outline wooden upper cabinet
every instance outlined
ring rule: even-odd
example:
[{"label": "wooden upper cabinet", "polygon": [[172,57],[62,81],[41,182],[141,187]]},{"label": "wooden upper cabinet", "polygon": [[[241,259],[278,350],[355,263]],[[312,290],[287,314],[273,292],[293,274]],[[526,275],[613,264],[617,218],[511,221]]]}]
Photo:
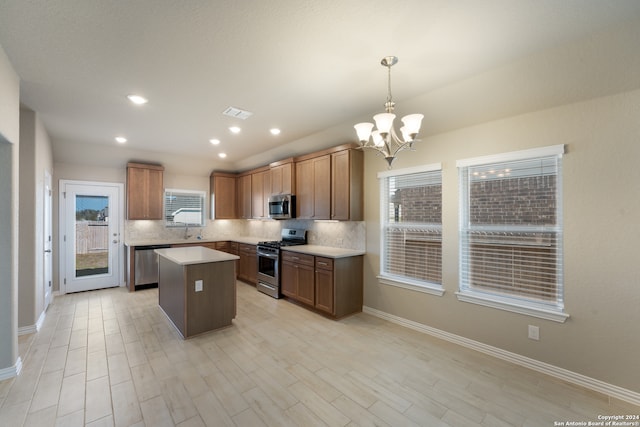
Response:
[{"label": "wooden upper cabinet", "polygon": [[251,178],[251,204],[252,218],[264,218],[268,217],[268,210],[267,206],[268,200],[271,190],[271,177],[269,169],[252,173]]},{"label": "wooden upper cabinet", "polygon": [[331,201],[330,197],[331,187],[331,156],[328,154],[300,161],[296,163],[295,173],[296,179],[296,190],[297,218],[306,219],[330,219],[330,205]]},{"label": "wooden upper cabinet", "polygon": [[237,194],[236,185],[236,174],[220,172],[212,172],[210,180],[211,214],[211,219],[233,219],[237,218],[237,203],[236,198]]},{"label": "wooden upper cabinet", "polygon": [[252,174],[242,174],[237,179],[237,217],[243,219],[250,219],[252,216],[252,211],[251,207],[252,203],[252,193],[251,195],[252,187]]},{"label": "wooden upper cabinet", "polygon": [[164,169],[161,165],[156,165],[131,162],[127,164],[127,218],[131,220],[159,220],[163,219],[163,197],[164,193],[163,180],[163,173]]},{"label": "wooden upper cabinet", "polygon": [[271,186],[270,195],[285,194],[295,194],[295,172],[293,158],[288,159],[270,164]]},{"label": "wooden upper cabinet", "polygon": [[331,220],[344,220],[363,221],[363,216],[364,197],[363,193],[364,154],[362,150],[349,149],[340,151],[331,154]]}]

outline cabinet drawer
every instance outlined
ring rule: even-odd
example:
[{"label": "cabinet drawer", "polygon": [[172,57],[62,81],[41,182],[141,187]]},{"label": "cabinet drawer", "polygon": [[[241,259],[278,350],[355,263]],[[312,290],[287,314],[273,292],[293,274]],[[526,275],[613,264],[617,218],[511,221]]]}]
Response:
[{"label": "cabinet drawer", "polygon": [[286,251],[283,251],[282,254],[283,261],[286,261],[305,265],[314,266],[314,256]]},{"label": "cabinet drawer", "polygon": [[256,252],[256,246],[254,245],[238,243],[238,248],[239,252]]},{"label": "cabinet drawer", "polygon": [[316,257],[315,260],[315,268],[318,269],[329,270],[333,270],[333,259],[329,258],[321,257]]}]

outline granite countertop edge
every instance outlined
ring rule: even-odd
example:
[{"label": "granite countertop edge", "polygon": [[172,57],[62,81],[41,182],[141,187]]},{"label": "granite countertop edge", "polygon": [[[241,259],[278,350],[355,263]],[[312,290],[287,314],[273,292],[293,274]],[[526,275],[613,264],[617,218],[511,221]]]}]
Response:
[{"label": "granite countertop edge", "polygon": [[365,255],[366,251],[362,250],[340,248],[317,245],[300,245],[298,246],[291,246],[283,247],[282,250],[306,254],[326,257],[329,258],[341,258]]},{"label": "granite countertop edge", "polygon": [[203,247],[195,246],[191,247],[170,248],[160,249],[155,249],[154,252],[163,257],[177,264],[185,266],[186,265],[200,264],[220,262],[238,260],[239,256]]},{"label": "granite countertop edge", "polygon": [[211,243],[223,241],[232,241],[242,243],[257,245],[257,243],[264,240],[264,238],[246,237],[236,237],[232,238],[216,238],[212,239],[208,238],[202,239],[177,239],[155,240],[125,240],[123,245],[130,247],[144,246],[167,245],[189,244],[194,245],[202,243]]}]

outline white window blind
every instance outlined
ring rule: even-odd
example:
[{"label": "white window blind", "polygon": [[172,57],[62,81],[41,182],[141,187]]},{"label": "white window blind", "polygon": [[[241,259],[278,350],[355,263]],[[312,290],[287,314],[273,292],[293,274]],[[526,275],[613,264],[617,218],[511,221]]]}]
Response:
[{"label": "white window blind", "polygon": [[381,225],[382,229],[380,278],[417,286],[441,287],[442,275],[442,188],[441,171],[438,164],[436,171],[431,167],[387,172],[379,175],[381,179]]},{"label": "white window blind", "polygon": [[166,226],[170,227],[174,226],[178,227],[191,226],[204,226],[205,220],[205,214],[204,210],[206,193],[201,191],[166,189],[164,201],[164,214]]},{"label": "white window blind", "polygon": [[562,311],[564,304],[563,299],[562,254],[561,153],[535,157],[536,150],[524,153],[533,156],[528,158],[521,152],[503,156],[503,160],[490,158],[479,159],[477,163],[466,161],[464,166],[460,167],[461,222],[460,229],[460,293],[534,309]]}]

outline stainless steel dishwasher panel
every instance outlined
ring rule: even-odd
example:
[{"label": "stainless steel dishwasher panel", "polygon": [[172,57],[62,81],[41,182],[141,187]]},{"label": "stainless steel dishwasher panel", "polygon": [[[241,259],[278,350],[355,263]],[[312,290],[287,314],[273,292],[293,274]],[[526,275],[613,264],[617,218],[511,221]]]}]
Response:
[{"label": "stainless steel dishwasher panel", "polygon": [[155,249],[168,248],[171,246],[165,245],[154,245],[152,246],[140,246],[135,248],[135,261],[134,269],[135,271],[134,286],[154,284],[158,284],[158,256],[154,251]]}]

